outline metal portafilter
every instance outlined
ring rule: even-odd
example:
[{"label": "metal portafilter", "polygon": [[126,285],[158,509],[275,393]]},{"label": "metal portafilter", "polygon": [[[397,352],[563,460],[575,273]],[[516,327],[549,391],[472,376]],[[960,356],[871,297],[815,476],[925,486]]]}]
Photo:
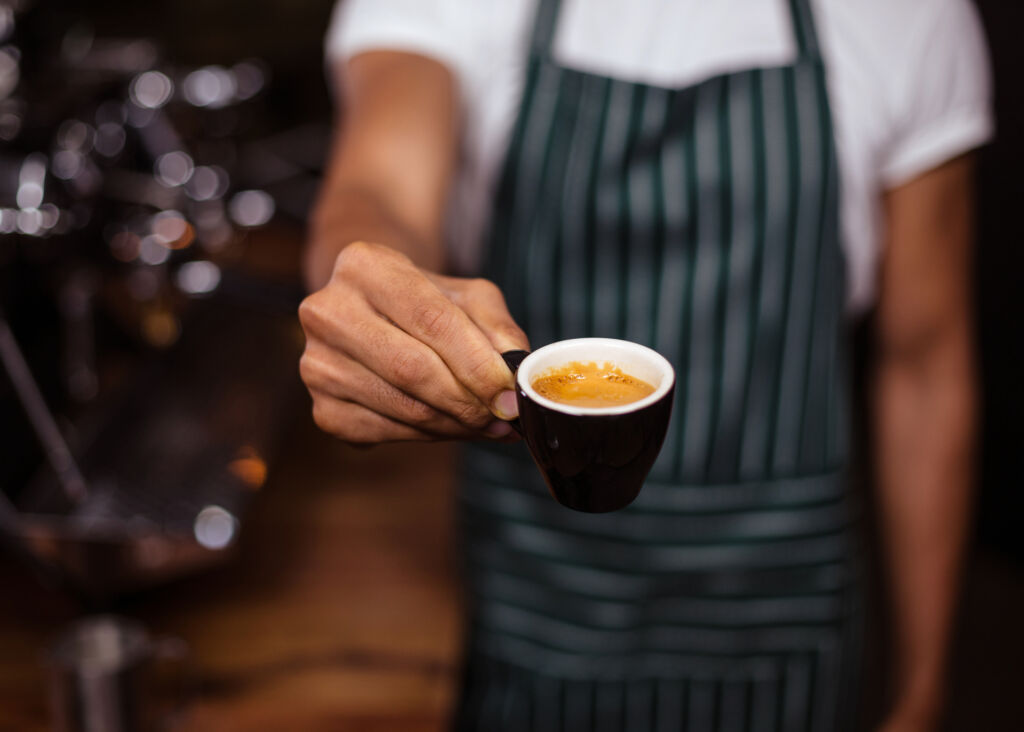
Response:
[{"label": "metal portafilter", "polygon": [[55,732],[147,732],[171,727],[173,710],[183,705],[182,683],[177,684],[177,699],[169,702],[161,697],[155,682],[154,667],[161,663],[176,663],[179,677],[183,678],[183,663],[188,653],[184,642],[176,639],[154,639],[140,623],[123,617],[100,615],[80,620],[64,633],[51,648],[46,658],[50,673],[52,723]]}]

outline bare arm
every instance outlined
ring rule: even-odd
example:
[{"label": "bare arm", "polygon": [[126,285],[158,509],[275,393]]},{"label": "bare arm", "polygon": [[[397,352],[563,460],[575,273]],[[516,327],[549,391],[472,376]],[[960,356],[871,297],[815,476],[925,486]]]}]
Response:
[{"label": "bare arm", "polygon": [[338,253],[350,242],[363,240],[384,244],[410,257],[416,264],[437,272],[443,264],[442,223],[446,195],[452,179],[457,137],[456,93],[450,72],[434,61],[410,54],[381,51],[358,55],[334,76],[346,81],[336,96],[343,101],[326,174],[310,223],[310,236],[305,259],[305,273],[309,289],[318,289],[328,282]]},{"label": "bare arm", "polygon": [[883,266],[878,335],[879,357],[873,379],[874,432],[885,556],[893,606],[897,644],[897,692],[895,710],[884,730],[930,730],[939,722],[950,631],[953,622],[964,546],[969,524],[976,404],[970,284],[970,248],[973,211],[971,181],[973,159],[965,156],[944,165],[886,194],[885,205],[888,218],[888,244]]},{"label": "bare arm", "polygon": [[346,441],[358,443],[476,437],[506,438],[511,430],[503,420],[516,416],[511,375],[499,353],[528,346],[526,338],[512,319],[496,286],[483,280],[446,277],[437,273],[443,261],[442,222],[456,157],[456,89],[450,73],[438,62],[411,54],[383,51],[357,55],[343,70],[345,104],[323,187],[312,219],[304,271],[312,294],[304,300],[298,313],[308,342],[299,369],[313,400],[313,416],[320,427]]}]

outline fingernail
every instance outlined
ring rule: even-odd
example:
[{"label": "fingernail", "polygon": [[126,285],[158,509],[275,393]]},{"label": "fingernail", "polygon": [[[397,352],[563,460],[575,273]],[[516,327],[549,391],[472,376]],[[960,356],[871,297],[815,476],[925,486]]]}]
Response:
[{"label": "fingernail", "polygon": [[502,392],[495,398],[492,409],[493,413],[503,420],[510,420],[518,417],[518,409],[515,392],[508,390]]},{"label": "fingernail", "polygon": [[502,438],[507,436],[512,430],[511,426],[506,421],[496,420],[485,428],[484,433],[488,436],[494,438]]}]

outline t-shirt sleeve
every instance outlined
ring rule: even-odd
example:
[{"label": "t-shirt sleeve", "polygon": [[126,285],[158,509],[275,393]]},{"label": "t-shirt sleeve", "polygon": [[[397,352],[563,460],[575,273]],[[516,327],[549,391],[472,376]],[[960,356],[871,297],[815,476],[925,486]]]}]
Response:
[{"label": "t-shirt sleeve", "polygon": [[325,41],[325,55],[330,65],[347,60],[362,52],[374,50],[393,50],[419,54],[435,59],[457,74],[465,62],[465,32],[464,13],[460,13],[459,0],[338,0],[333,13]]},{"label": "t-shirt sleeve", "polygon": [[993,134],[994,126],[991,104],[991,83],[987,49],[980,21],[970,0],[923,0],[922,10],[913,28],[905,29],[905,73],[892,69],[888,92],[894,116],[892,135],[882,153],[880,164],[881,181],[885,187],[894,187],[952,158],[987,142]]}]

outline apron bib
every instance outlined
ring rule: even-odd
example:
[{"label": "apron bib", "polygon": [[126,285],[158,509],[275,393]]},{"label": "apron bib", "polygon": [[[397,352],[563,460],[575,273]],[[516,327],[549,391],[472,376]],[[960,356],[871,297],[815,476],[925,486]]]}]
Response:
[{"label": "apron bib", "polygon": [[523,445],[473,445],[466,450],[459,504],[470,614],[465,679],[456,725],[467,730],[790,731],[836,732],[853,716],[858,610],[852,515],[844,473],[847,451],[844,339],[844,271],[838,220],[838,170],[824,71],[808,0],[790,0],[797,55],[793,65],[735,71],[683,89],[667,89],[559,67],[550,54],[560,3],[541,0],[536,16],[522,101],[495,199],[486,275],[502,287],[512,313],[536,346],[568,337],[605,336],[638,341],[663,353],[677,369],[676,403],[663,451],[637,501],[624,511],[602,515],[577,514],[554,503]]}]

